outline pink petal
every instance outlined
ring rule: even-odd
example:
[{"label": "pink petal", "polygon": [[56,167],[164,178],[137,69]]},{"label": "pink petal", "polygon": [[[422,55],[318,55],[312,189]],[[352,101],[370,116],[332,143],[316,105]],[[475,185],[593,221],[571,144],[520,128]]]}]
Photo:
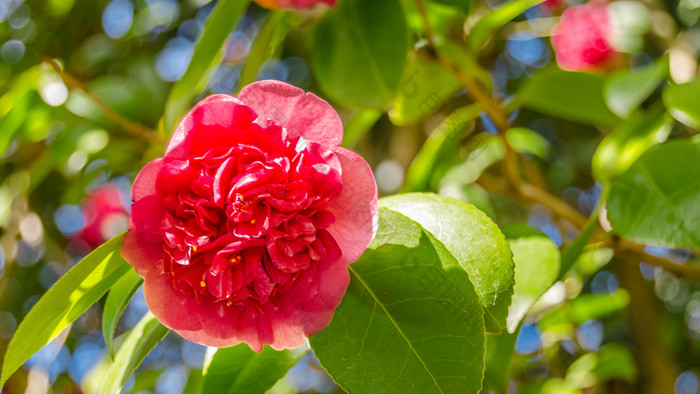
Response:
[{"label": "pink petal", "polygon": [[188,296],[184,293],[173,288],[171,281],[165,273],[160,272],[160,270],[151,269],[145,278],[144,285],[144,294],[148,307],[158,320],[166,326],[174,330],[201,330],[202,324],[193,309],[197,309],[198,305],[196,299]]},{"label": "pink petal", "polygon": [[252,123],[257,117],[253,110],[232,96],[221,94],[214,94],[197,103],[193,108],[182,120],[173,134],[166,149],[165,156],[184,158],[191,155],[200,156],[211,150],[212,146],[221,147],[234,146],[238,141],[240,131],[250,129]]},{"label": "pink petal", "polygon": [[163,166],[164,162],[162,158],[157,158],[146,165],[138,174],[134,181],[131,192],[131,200],[136,201],[146,196],[156,194],[155,186],[157,174]]},{"label": "pink petal", "polygon": [[122,243],[121,252],[126,261],[130,263],[141,276],[145,277],[148,271],[153,270],[163,258],[163,243],[159,228],[162,217],[164,213],[161,198],[157,195],[142,198],[132,205],[132,211],[129,220],[129,228]]},{"label": "pink petal", "polygon": [[329,210],[335,215],[335,221],[328,229],[340,247],[345,263],[354,262],[364,251],[376,233],[378,219],[377,196],[377,186],[371,169],[365,160],[357,154],[344,148],[339,148],[336,152],[342,167],[342,174],[343,188],[341,194],[330,203]]},{"label": "pink petal", "polygon": [[267,80],[253,83],[243,88],[238,96],[240,100],[251,107],[260,115],[270,119],[286,128],[291,137],[301,136],[306,139],[320,143],[330,150],[334,150],[339,147],[343,136],[343,127],[341,119],[335,110],[325,101],[310,93],[306,93],[301,89],[279,81]]}]

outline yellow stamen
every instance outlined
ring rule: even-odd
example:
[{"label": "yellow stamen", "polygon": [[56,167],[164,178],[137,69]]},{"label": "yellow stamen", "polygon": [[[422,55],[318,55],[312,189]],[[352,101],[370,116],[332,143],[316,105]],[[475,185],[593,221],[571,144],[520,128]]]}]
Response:
[{"label": "yellow stamen", "polygon": [[194,252],[197,252],[198,248],[198,246],[193,246],[192,249]]},{"label": "yellow stamen", "polygon": [[251,224],[255,224],[256,220],[254,219],[253,218],[250,222]]},{"label": "yellow stamen", "polygon": [[206,287],[206,283],[202,280],[200,283],[201,288],[202,287]]},{"label": "yellow stamen", "polygon": [[229,300],[226,304],[226,306],[229,306],[229,308],[232,304],[231,300],[230,302]]}]

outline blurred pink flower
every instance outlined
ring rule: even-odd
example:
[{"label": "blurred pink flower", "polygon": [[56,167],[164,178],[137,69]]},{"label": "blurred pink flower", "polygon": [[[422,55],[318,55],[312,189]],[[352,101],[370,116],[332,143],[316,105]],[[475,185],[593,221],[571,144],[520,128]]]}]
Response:
[{"label": "blurred pink flower", "polygon": [[329,6],[333,7],[338,0],[254,0],[262,7],[275,9],[279,8],[288,9],[306,9],[311,7],[317,4],[325,4]]},{"label": "blurred pink flower", "polygon": [[115,185],[107,184],[96,189],[90,193],[88,197],[83,200],[81,208],[84,216],[85,223],[81,230],[74,234],[73,237],[80,239],[86,243],[91,250],[95,248],[124,230],[128,219],[128,213],[122,198],[122,193]]},{"label": "blurred pink flower", "polygon": [[571,7],[565,10],[561,16],[559,23],[553,28],[551,40],[556,56],[557,62],[563,70],[576,71],[605,66],[612,61],[616,53],[610,43],[612,31],[607,5],[595,3],[588,4]]},{"label": "blurred pink flower", "polygon": [[170,140],[164,156],[149,163],[137,176],[132,191],[133,203],[128,231],[122,246],[122,254],[145,280],[145,295],[148,306],[161,322],[191,341],[210,346],[225,347],[244,342],[257,352],[267,343],[276,349],[291,348],[301,345],[306,337],[318,333],[328,325],[349,284],[348,265],[361,255],[373,237],[377,219],[377,188],[370,167],[358,154],[340,147],[343,132],[340,117],[326,102],[293,86],[277,81],[261,81],[245,87],[236,98],[225,95],[213,95],[199,102],[184,118]]}]

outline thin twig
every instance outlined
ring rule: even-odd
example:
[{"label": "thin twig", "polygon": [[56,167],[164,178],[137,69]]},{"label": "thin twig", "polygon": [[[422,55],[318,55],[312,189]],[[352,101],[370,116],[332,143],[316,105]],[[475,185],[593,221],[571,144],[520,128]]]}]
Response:
[{"label": "thin twig", "polygon": [[126,118],[111,108],[99,97],[93,93],[80,81],[71,75],[63,71],[57,63],[52,59],[45,59],[44,62],[52,67],[53,71],[58,74],[66,86],[72,89],[78,89],[85,93],[100,109],[108,118],[122,127],[126,131],[138,137],[154,142],[162,143],[163,141],[155,131],[139,123],[134,122]]}]

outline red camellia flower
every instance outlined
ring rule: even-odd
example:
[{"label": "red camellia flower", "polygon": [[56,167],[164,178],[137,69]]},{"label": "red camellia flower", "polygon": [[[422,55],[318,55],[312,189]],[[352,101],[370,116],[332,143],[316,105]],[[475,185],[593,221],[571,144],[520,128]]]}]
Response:
[{"label": "red camellia flower", "polygon": [[122,193],[114,184],[107,184],[98,188],[91,192],[87,198],[83,200],[81,208],[85,221],[84,226],[72,237],[80,239],[86,243],[91,250],[123,231],[126,226],[128,218],[128,213],[126,208],[122,199]]},{"label": "red camellia flower", "polygon": [[329,6],[333,7],[338,0],[254,0],[263,7],[275,9],[281,8],[288,9],[306,9],[311,7],[317,4],[325,4]]},{"label": "red camellia flower", "polygon": [[552,32],[551,42],[556,54],[557,62],[562,69],[573,71],[583,70],[605,65],[613,59],[616,52],[610,44],[612,30],[607,6],[594,3],[571,7],[565,10],[561,16],[559,24],[555,26]]},{"label": "red camellia flower", "polygon": [[377,220],[377,188],[371,169],[360,156],[339,146],[342,139],[342,123],[336,112],[324,101],[291,85],[275,81],[261,81],[245,87],[236,98],[226,95],[213,95],[198,103],[182,121],[171,138],[164,156],[149,163],[138,175],[132,189],[133,204],[127,233],[122,244],[122,254],[145,280],[145,295],[149,308],[161,322],[191,341],[210,346],[223,347],[245,342],[254,350],[261,351],[263,343],[279,349],[296,347],[328,325],[349,284],[348,265],[363,253],[374,234]]}]

